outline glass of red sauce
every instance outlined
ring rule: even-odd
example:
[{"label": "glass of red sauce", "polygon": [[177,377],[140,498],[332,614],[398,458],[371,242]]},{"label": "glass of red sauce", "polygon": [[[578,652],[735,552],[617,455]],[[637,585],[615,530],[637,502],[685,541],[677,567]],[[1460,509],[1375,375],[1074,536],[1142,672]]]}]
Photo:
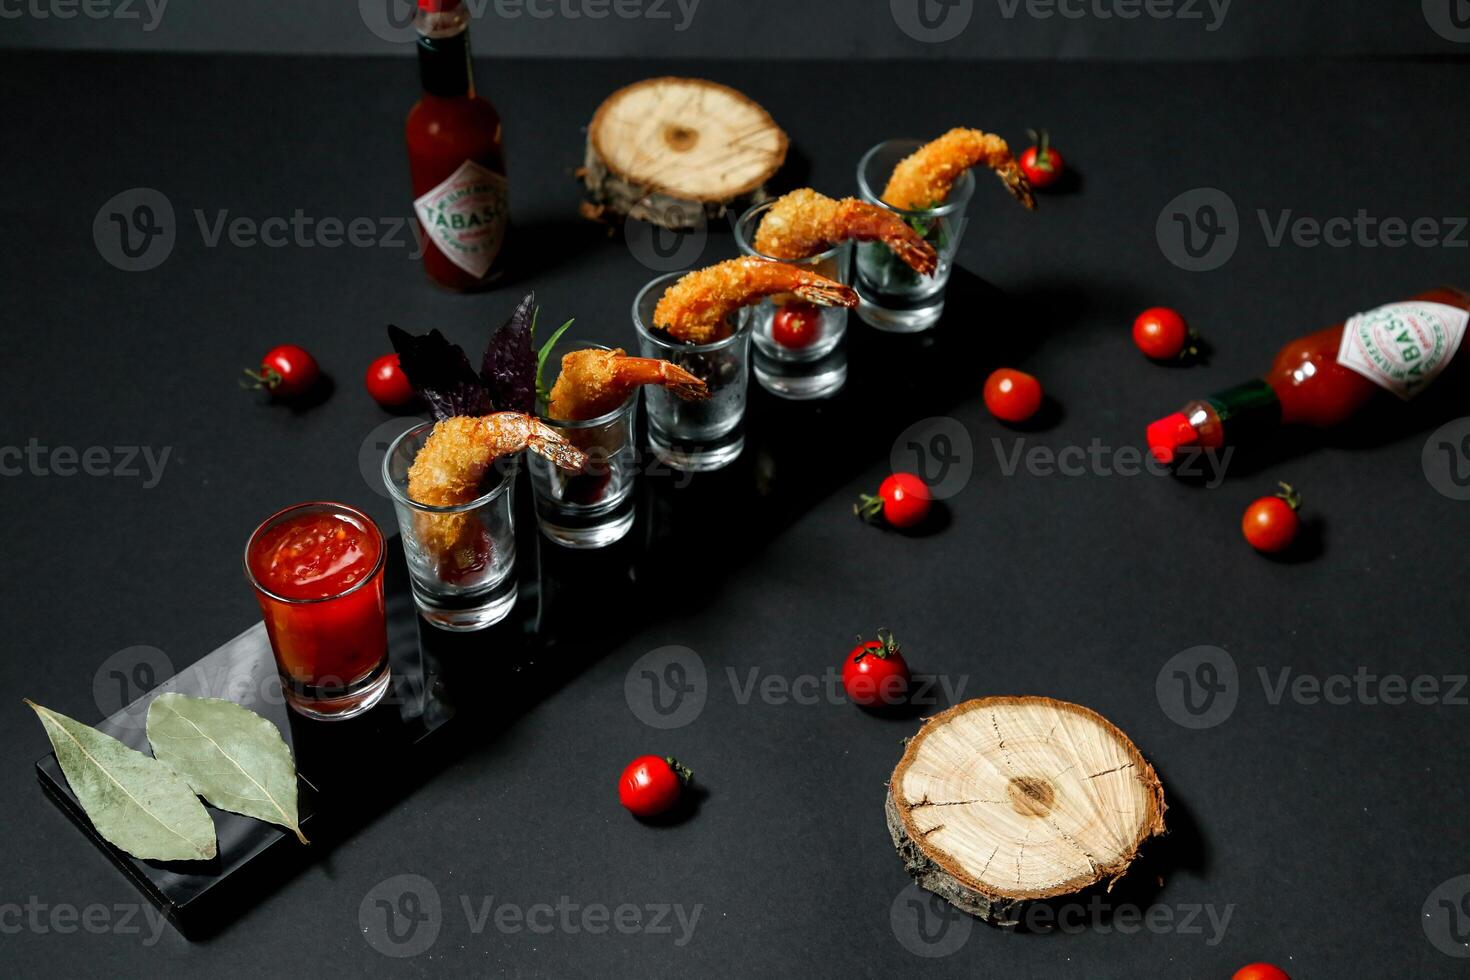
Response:
[{"label": "glass of red sauce", "polygon": [[374,522],[359,510],[336,503],[314,502],[288,507],[265,520],[250,537],[245,552],[245,572],[257,595],[288,704],[301,714],[316,719],[346,719],[368,711],[382,698],[390,683],[386,633],[383,536]]}]

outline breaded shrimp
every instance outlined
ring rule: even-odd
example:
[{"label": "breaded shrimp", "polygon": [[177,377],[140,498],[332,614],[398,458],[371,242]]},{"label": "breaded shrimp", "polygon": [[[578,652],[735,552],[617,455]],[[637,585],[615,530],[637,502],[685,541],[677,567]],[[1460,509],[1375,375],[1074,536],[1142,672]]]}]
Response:
[{"label": "breaded shrimp", "polygon": [[686,399],[707,397],[707,387],[704,381],[682,368],[665,360],[629,356],[622,350],[586,349],[567,353],[562,360],[560,373],[550,393],[547,412],[552,418],[574,421],[594,419],[613,411],[622,405],[632,391],[641,385],[659,385]]},{"label": "breaded shrimp", "polygon": [[850,288],[808,270],[784,263],[748,256],[730,260],[687,274],[669,287],[654,309],[654,324],[679,340],[695,344],[711,343],[729,335],[730,330],[726,320],[729,314],[766,296],[790,293],[821,306],[858,306],[858,295]]},{"label": "breaded shrimp", "polygon": [[[472,502],[482,493],[481,485],[494,459],[528,449],[551,460],[559,468],[577,471],[587,462],[584,453],[567,443],[557,431],[531,415],[515,412],[500,412],[481,417],[458,416],[439,421],[416,456],[408,472],[408,497],[419,504],[446,507]],[[480,527],[472,514],[419,514],[416,526],[419,543],[427,551],[438,556],[442,568],[467,568],[476,553]]]},{"label": "breaded shrimp", "polygon": [[938,262],[936,250],[901,217],[880,207],[852,198],[834,200],[808,188],[791,192],[779,198],[765,214],[755,236],[754,247],[763,254],[780,259],[800,259],[819,254],[836,244],[847,240],[882,241],[908,265],[921,274],[932,275]]},{"label": "breaded shrimp", "polygon": [[964,171],[982,164],[995,171],[1016,199],[1029,209],[1036,207],[1029,183],[1001,137],[978,130],[955,128],[911,154],[896,166],[882,195],[882,200],[894,208],[913,211],[927,210],[937,207],[946,201],[955,182]]}]

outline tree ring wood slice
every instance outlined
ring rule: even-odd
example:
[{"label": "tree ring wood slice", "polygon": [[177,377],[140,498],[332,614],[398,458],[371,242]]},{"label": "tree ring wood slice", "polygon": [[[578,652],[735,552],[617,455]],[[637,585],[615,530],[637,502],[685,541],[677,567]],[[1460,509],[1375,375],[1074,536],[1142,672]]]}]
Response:
[{"label": "tree ring wood slice", "polygon": [[585,162],[581,172],[588,194],[582,213],[595,218],[635,218],[670,228],[691,228],[734,209],[765,200],[764,186],[785,161],[789,139],[764,108],[733,88],[701,79],[662,77],[634,83],[615,92],[599,106],[589,126]]},{"label": "tree ring wood slice", "polygon": [[1121,730],[1087,707],[1042,697],[990,697],[963,702],[928,720],[909,743],[890,780],[885,809],[893,844],[916,882],[966,912],[999,925],[1016,925],[1030,902],[1075,894],[1097,884],[1110,886],[1127,872],[1144,841],[1165,831],[1163,789],[1153,768]]}]

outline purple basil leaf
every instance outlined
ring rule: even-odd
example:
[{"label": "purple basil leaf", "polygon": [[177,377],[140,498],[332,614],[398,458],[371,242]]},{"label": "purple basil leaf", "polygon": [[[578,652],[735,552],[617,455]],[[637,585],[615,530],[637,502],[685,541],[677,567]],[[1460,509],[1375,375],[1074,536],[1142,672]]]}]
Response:
[{"label": "purple basil leaf", "polygon": [[390,340],[399,357],[401,367],[415,391],[428,406],[437,420],[462,415],[480,416],[496,410],[490,394],[471,366],[463,350],[449,342],[438,329],[423,335],[413,335],[391,324],[388,328]]},{"label": "purple basil leaf", "polygon": [[536,307],[534,293],[529,293],[521,302],[506,324],[493,335],[485,351],[481,375],[495,402],[503,410],[534,413],[536,402],[535,388],[537,359],[533,348],[532,333]]}]

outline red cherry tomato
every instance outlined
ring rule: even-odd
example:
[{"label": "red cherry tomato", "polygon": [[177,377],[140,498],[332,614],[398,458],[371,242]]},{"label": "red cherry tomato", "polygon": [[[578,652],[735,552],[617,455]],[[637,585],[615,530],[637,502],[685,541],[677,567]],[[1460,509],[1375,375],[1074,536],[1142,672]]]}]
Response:
[{"label": "red cherry tomato", "polygon": [[996,418],[1013,423],[1023,422],[1032,417],[1040,407],[1043,396],[1042,388],[1038,380],[1031,375],[1017,370],[1003,368],[991,373],[984,386],[984,400],[988,409]]},{"label": "red cherry tomato", "polygon": [[805,348],[814,342],[820,334],[821,322],[821,311],[813,304],[803,301],[793,301],[785,304],[779,308],[774,317],[772,325],[772,336],[776,343],[782,346],[794,349]]},{"label": "red cherry tomato", "polygon": [[269,391],[274,397],[285,400],[296,398],[310,390],[320,378],[319,368],[314,358],[303,348],[293,345],[282,345],[273,348],[263,357],[258,371],[245,371],[246,375],[256,382],[245,387],[263,388]]},{"label": "red cherry tomato", "polygon": [[1064,162],[1061,155],[1049,145],[1049,134],[1044,130],[1029,132],[1036,144],[1027,148],[1020,157],[1019,164],[1028,182],[1036,189],[1045,188],[1055,183],[1064,173]]},{"label": "red cherry tomato", "polygon": [[1270,964],[1258,962],[1243,967],[1233,974],[1232,980],[1290,980],[1289,976],[1282,970]]},{"label": "red cherry tomato", "polygon": [[1242,522],[1242,531],[1246,539],[1256,550],[1266,553],[1277,553],[1287,548],[1296,538],[1300,523],[1298,513],[1301,501],[1300,497],[1292,487],[1282,482],[1280,494],[1260,498],[1251,503],[1245,512]]},{"label": "red cherry tomato", "polygon": [[624,770],[619,781],[619,798],[622,805],[635,815],[642,817],[653,816],[667,811],[677,803],[684,786],[692,779],[693,773],[671,757],[647,755],[634,759]]},{"label": "red cherry tomato", "polygon": [[388,409],[396,409],[404,407],[413,402],[416,396],[412,386],[400,365],[399,357],[395,352],[378,357],[369,367],[365,379],[367,389],[372,398],[381,406]]},{"label": "red cherry tomato", "polygon": [[879,629],[877,641],[863,641],[849,653],[843,664],[842,682],[849,699],[860,706],[891,705],[901,703],[907,695],[910,678],[910,671],[891,632]]},{"label": "red cherry tomato", "polygon": [[1135,319],[1132,333],[1135,344],[1146,356],[1156,360],[1169,360],[1179,357],[1185,350],[1190,338],[1190,331],[1183,317],[1175,310],[1163,307],[1154,307],[1144,311]]},{"label": "red cherry tomato", "polygon": [[911,473],[897,473],[889,476],[882,482],[876,495],[862,495],[853,509],[857,515],[871,522],[881,515],[888,524],[896,528],[909,528],[919,523],[930,513],[932,498],[928,487],[920,477]]}]

